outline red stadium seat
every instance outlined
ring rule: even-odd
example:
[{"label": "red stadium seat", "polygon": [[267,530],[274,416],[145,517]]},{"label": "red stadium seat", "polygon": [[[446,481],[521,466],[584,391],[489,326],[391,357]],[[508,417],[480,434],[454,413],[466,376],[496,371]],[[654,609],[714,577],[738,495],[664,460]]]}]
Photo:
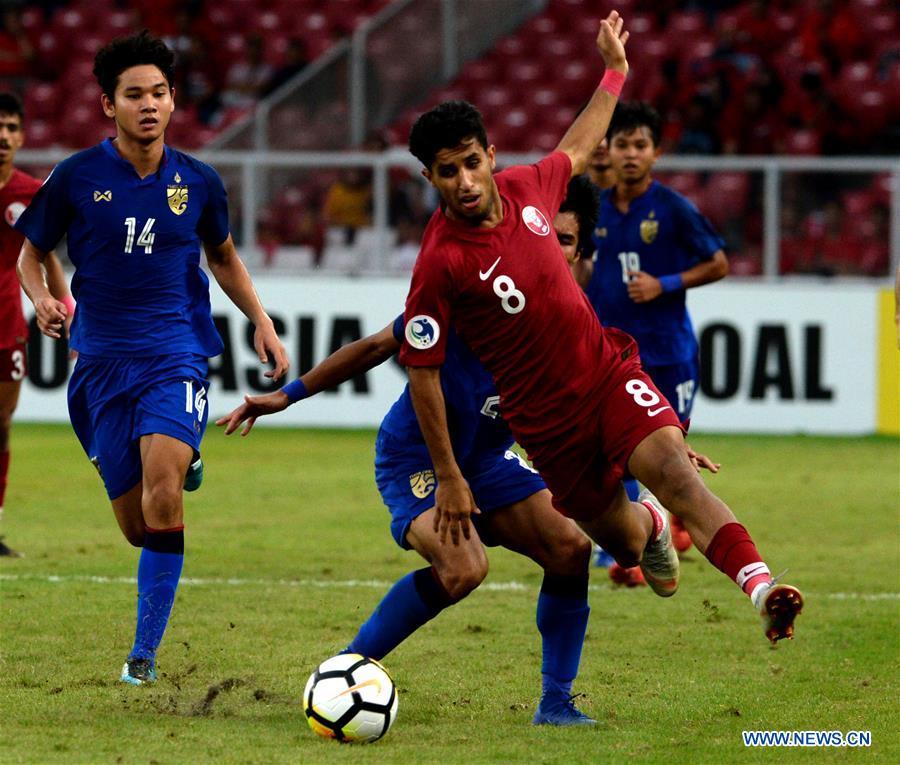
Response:
[{"label": "red stadium seat", "polygon": [[39,83],[27,89],[25,93],[25,110],[28,120],[28,144],[32,143],[31,136],[33,121],[38,120],[50,119],[57,115],[61,100],[59,87],[54,83]]},{"label": "red stadium seat", "polygon": [[676,38],[699,36],[707,33],[707,26],[705,14],[699,11],[684,11],[673,13],[670,17],[665,31]]},{"label": "red stadium seat", "polygon": [[807,129],[801,129],[788,131],[785,136],[785,153],[792,156],[817,155],[821,153],[821,140],[819,135],[814,131]]},{"label": "red stadium seat", "polygon": [[57,144],[57,137],[52,121],[39,119],[33,119],[29,118],[27,126],[27,140],[29,148],[45,148]]},{"label": "red stadium seat", "polygon": [[707,183],[702,195],[703,203],[701,209],[717,226],[722,226],[730,220],[745,214],[749,187],[749,180],[747,172],[727,172],[713,173]]},{"label": "red stadium seat", "polygon": [[524,55],[527,51],[525,44],[521,38],[517,36],[509,36],[502,39],[495,48],[497,54],[504,57],[518,58]]},{"label": "red stadium seat", "polygon": [[845,213],[852,218],[860,218],[868,214],[874,202],[872,195],[869,191],[862,190],[844,192],[842,196],[842,200]]}]

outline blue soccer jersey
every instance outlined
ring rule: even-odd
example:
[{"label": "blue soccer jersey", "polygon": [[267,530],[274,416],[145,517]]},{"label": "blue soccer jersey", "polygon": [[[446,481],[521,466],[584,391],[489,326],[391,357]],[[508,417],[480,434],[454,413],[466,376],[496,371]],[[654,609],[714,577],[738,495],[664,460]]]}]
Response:
[{"label": "blue soccer jersey", "polygon": [[[510,448],[514,440],[506,423],[499,415],[499,398],[492,377],[455,333],[451,332],[448,341],[446,358],[441,368],[440,377],[446,406],[449,430],[457,462],[465,473],[468,460],[486,452],[502,451]],[[395,438],[411,444],[425,444],[407,386],[382,421],[381,429]],[[403,342],[404,332],[403,316],[399,316],[394,325],[394,335],[399,342]]]},{"label": "blue soccer jersey", "polygon": [[50,251],[68,233],[68,254],[76,269],[71,288],[79,304],[71,330],[70,346],[91,357],[142,357],[188,353],[211,358],[224,349],[211,317],[208,280],[200,265],[201,241],[216,246],[228,239],[229,231],[226,194],[220,178],[210,166],[166,146],[159,170],[141,179],[132,164],[120,156],[110,138],[99,145],[76,154],[58,165],[15,225],[39,250]]},{"label": "blue soccer jersey", "polygon": [[709,222],[687,198],[654,180],[645,193],[631,202],[627,214],[622,214],[613,203],[610,189],[602,192],[594,238],[596,252],[593,276],[585,291],[602,324],[618,328],[632,335],[638,342],[640,354],[645,367],[675,364],[695,358],[698,348],[690,318],[686,309],[686,290],[664,293],[653,301],[637,304],[627,294],[628,271],[643,271],[657,277],[682,272],[703,260],[710,260],[717,250],[724,249],[724,242]]}]

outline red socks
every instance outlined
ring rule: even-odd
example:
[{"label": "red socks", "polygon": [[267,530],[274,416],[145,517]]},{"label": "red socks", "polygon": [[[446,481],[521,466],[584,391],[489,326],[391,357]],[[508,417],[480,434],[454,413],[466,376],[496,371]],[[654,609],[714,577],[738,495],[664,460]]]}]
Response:
[{"label": "red socks", "polygon": [[752,539],[744,527],[738,523],[727,523],[718,530],[706,549],[705,555],[713,565],[735,581],[747,595],[752,597],[754,590],[759,586],[773,581],[769,569],[763,561]]}]

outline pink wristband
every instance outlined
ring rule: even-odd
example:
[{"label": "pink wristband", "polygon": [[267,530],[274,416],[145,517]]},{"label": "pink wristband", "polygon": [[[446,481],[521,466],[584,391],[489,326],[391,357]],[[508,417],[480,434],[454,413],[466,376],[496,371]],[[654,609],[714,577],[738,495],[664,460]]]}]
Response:
[{"label": "pink wristband", "polygon": [[75,300],[71,295],[67,295],[61,302],[66,306],[67,316],[73,316],[76,306]]},{"label": "pink wristband", "polygon": [[616,98],[619,98],[626,79],[626,75],[619,71],[607,69],[604,74],[599,86]]}]

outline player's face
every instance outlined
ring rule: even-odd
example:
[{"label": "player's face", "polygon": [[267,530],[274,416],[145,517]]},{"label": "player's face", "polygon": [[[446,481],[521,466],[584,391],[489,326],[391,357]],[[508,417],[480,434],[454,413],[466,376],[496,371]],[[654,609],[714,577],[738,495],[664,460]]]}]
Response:
[{"label": "player's face", "polygon": [[553,223],[556,236],[565,257],[570,266],[574,264],[579,258],[578,242],[579,226],[579,222],[575,213],[571,211],[557,213]]},{"label": "player's face", "polygon": [[612,137],[609,150],[610,161],[617,180],[628,184],[635,184],[644,181],[649,174],[658,156],[658,149],[655,145],[650,130],[645,127],[639,127],[629,133],[619,132]]},{"label": "player's face", "polygon": [[159,68],[153,65],[138,65],[124,70],[119,76],[112,102],[105,94],[101,98],[104,114],[115,119],[118,132],[139,143],[152,143],[162,137],[174,110],[174,96],[169,84]]},{"label": "player's face", "polygon": [[493,211],[495,197],[494,193],[493,170],[495,166],[495,149],[492,144],[485,150],[475,138],[471,138],[452,149],[442,149],[437,154],[430,170],[423,170],[423,174],[438,191],[446,207],[446,213],[450,218],[476,224],[490,216]]},{"label": "player's face", "polygon": [[605,137],[595,150],[589,162],[587,171],[591,182],[602,189],[608,188],[614,184],[614,179],[610,162],[608,141]]},{"label": "player's face", "polygon": [[14,114],[6,114],[0,113],[0,165],[13,164],[17,152],[22,145],[24,140],[24,136],[20,117]]}]

